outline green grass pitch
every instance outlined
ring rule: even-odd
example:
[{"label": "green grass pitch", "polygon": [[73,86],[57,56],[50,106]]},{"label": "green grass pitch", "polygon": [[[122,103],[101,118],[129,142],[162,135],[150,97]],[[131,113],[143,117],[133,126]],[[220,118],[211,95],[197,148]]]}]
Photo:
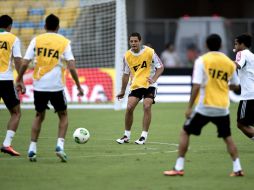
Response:
[{"label": "green grass pitch", "polygon": [[[175,163],[179,133],[184,121],[184,114],[186,103],[175,103],[161,104],[157,103],[153,107],[153,116],[147,143],[143,146],[134,144],[141,132],[142,117],[143,113],[141,104],[136,108],[132,132],[131,143],[120,145],[114,141],[123,134],[124,111],[104,110],[69,110],[69,129],[66,137],[65,150],[68,156],[68,163],[61,163],[54,153],[56,142],[58,120],[52,109],[48,111],[43,125],[38,144],[37,162],[32,163],[27,160],[27,151],[30,140],[30,131],[35,112],[31,110],[22,110],[22,116],[20,125],[13,142],[15,149],[21,153],[21,157],[12,157],[0,152],[0,189],[19,190],[71,189],[80,190],[183,190],[240,190],[253,189],[254,167],[253,157],[254,149],[254,142],[246,138],[236,127],[236,118],[237,104],[231,104],[231,120],[233,137],[238,147],[242,166],[246,176],[241,178],[233,178],[228,176],[232,169],[232,163],[222,140],[217,138],[216,128],[211,124],[205,127],[200,137],[191,136],[190,147],[186,157],[185,168],[185,177],[169,177],[163,176],[162,172],[173,167]],[[85,127],[90,131],[91,137],[87,144],[76,144],[72,138],[73,131],[79,127]],[[0,109],[0,141],[3,141],[6,131],[6,124],[9,117],[8,111]]]}]

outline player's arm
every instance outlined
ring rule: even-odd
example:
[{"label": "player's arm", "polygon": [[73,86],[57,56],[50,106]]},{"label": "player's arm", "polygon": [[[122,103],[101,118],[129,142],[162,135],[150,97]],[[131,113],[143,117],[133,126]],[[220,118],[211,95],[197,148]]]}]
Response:
[{"label": "player's arm", "polygon": [[241,94],[241,88],[239,79],[235,70],[234,72],[231,79],[230,78],[229,85],[229,89],[233,91],[237,94]]},{"label": "player's arm", "polygon": [[122,79],[121,90],[116,97],[119,99],[122,99],[124,97],[127,85],[128,85],[130,74],[130,70],[128,65],[125,59],[125,56],[123,59],[123,72]]},{"label": "player's arm", "polygon": [[84,94],[83,89],[81,87],[80,83],[76,69],[76,63],[71,49],[71,45],[69,44],[68,44],[63,54],[64,58],[67,62],[67,66],[70,72],[73,79],[74,80],[78,90],[79,91],[77,95],[79,96],[83,96]]},{"label": "player's arm", "polygon": [[156,69],[156,71],[153,77],[149,77],[148,80],[149,83],[151,84],[155,83],[161,74],[163,73],[164,69],[163,63],[161,61],[157,54],[155,53],[153,57],[153,61],[155,65]]},{"label": "player's arm", "polygon": [[191,93],[187,108],[185,112],[185,117],[188,118],[189,118],[192,112],[192,109],[196,99],[199,93],[200,88],[201,84],[204,79],[203,77],[204,73],[203,68],[203,61],[201,57],[197,59],[194,64],[192,80],[193,85],[192,86]]},{"label": "player's arm", "polygon": [[83,90],[81,87],[79,80],[78,75],[76,71],[75,60],[71,60],[67,61],[69,71],[70,71],[72,77],[75,82],[76,85],[79,92],[78,91],[78,96],[82,96],[84,95]]}]

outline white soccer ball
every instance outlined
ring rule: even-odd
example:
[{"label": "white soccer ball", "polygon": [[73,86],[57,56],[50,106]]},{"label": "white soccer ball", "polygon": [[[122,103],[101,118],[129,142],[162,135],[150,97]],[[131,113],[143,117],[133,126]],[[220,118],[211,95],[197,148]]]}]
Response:
[{"label": "white soccer ball", "polygon": [[90,136],[90,135],[89,131],[85,128],[77,128],[74,132],[73,134],[73,138],[75,142],[81,144],[85,143],[89,140]]}]

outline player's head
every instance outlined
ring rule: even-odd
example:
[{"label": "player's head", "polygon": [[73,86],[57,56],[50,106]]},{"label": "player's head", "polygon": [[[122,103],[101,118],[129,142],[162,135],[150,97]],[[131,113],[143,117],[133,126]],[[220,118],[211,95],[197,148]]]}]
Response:
[{"label": "player's head", "polygon": [[11,17],[7,15],[3,15],[1,16],[0,17],[0,28],[7,29],[8,30],[9,29],[10,31],[13,21]]},{"label": "player's head", "polygon": [[221,47],[221,41],[222,41],[220,36],[217,34],[212,34],[208,36],[206,40],[206,44],[208,49],[211,51],[218,51]]},{"label": "player's head", "polygon": [[51,14],[47,16],[45,22],[45,29],[48,31],[57,31],[59,28],[59,23],[60,21],[58,17],[53,14]]},{"label": "player's head", "polygon": [[140,50],[141,40],[141,35],[139,33],[136,32],[132,33],[129,37],[129,44],[132,50],[132,51],[137,52]]},{"label": "player's head", "polygon": [[235,47],[236,45],[243,46],[244,50],[245,48],[249,48],[251,47],[252,37],[250,34],[244,33],[246,34],[242,34],[236,37],[235,40]]}]

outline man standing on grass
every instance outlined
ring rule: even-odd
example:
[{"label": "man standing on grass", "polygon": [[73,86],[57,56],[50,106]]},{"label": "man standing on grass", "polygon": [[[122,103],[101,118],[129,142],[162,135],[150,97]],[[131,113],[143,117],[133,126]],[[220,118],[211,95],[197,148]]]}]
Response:
[{"label": "man standing on grass", "polygon": [[[237,77],[235,64],[224,54],[219,51],[221,44],[221,39],[219,35],[215,34],[210,34],[205,41],[209,52],[200,57],[195,62],[192,83],[193,83],[191,95],[185,115],[187,119],[180,134],[180,141],[178,151],[178,157],[173,170],[164,171],[164,175],[169,176],[184,176],[184,166],[185,156],[188,150],[190,135],[200,135],[203,127],[210,122],[211,122],[217,126],[218,137],[223,139],[226,144],[228,152],[233,160],[233,171],[229,176],[244,176],[241,166],[236,145],[235,145],[231,135],[229,109],[229,89],[236,90],[239,86],[239,82]],[[195,111],[192,111],[193,104],[198,95],[200,94],[199,100],[197,106],[195,107]]]},{"label": "man standing on grass", "polygon": [[236,63],[240,80],[241,86],[241,100],[239,104],[237,115],[237,125],[240,130],[249,138],[253,140],[254,140],[254,119],[253,115],[254,111],[254,55],[249,49],[251,46],[252,39],[251,35],[247,34],[243,34],[238,36],[235,38],[235,51],[237,52],[236,59]]},{"label": "man standing on grass", "polygon": [[141,35],[138,33],[132,33],[129,38],[129,42],[131,49],[126,52],[123,61],[124,65],[123,69],[122,84],[121,90],[117,97],[119,99],[123,98],[125,94],[126,88],[130,78],[131,78],[130,93],[129,92],[127,107],[125,115],[125,129],[124,136],[121,138],[116,140],[117,143],[121,144],[129,142],[133,120],[133,114],[136,107],[139,101],[143,98],[143,109],[144,113],[142,127],[142,131],[141,135],[139,139],[134,142],[137,144],[142,145],[146,143],[149,128],[151,120],[151,108],[155,98],[156,94],[157,80],[162,73],[164,69],[163,65],[159,58],[152,48],[145,46],[141,46]]},{"label": "man standing on grass", "polygon": [[78,92],[78,96],[82,96],[83,94],[75,67],[75,60],[71,50],[70,41],[63,36],[56,33],[59,29],[59,18],[51,13],[46,19],[45,28],[47,32],[36,37],[31,41],[25,55],[23,64],[20,69],[20,74],[17,79],[17,85],[18,85],[29,64],[32,59],[35,59],[35,66],[33,74],[34,96],[34,102],[36,113],[35,118],[33,122],[31,134],[31,141],[28,152],[28,157],[30,161],[36,161],[37,143],[41,128],[42,123],[44,120],[49,100],[57,113],[59,118],[58,135],[57,143],[55,151],[57,156],[61,159],[62,163],[67,161],[67,157],[64,151],[64,144],[66,132],[68,127],[67,104],[64,92],[64,75],[65,67],[61,60],[63,57],[67,62],[67,66],[70,71],[71,75],[77,86]]},{"label": "man standing on grass", "polygon": [[9,121],[7,125],[7,130],[5,139],[1,148],[1,152],[7,153],[13,156],[20,156],[20,154],[12,148],[11,144],[14,137],[19,124],[20,118],[21,117],[20,102],[19,97],[17,91],[14,86],[13,77],[12,60],[13,58],[16,70],[19,71],[22,59],[20,47],[20,41],[14,34],[10,33],[12,26],[13,21],[11,17],[7,15],[2,15],[0,18],[0,101],[1,97],[10,113],[10,117]]}]

